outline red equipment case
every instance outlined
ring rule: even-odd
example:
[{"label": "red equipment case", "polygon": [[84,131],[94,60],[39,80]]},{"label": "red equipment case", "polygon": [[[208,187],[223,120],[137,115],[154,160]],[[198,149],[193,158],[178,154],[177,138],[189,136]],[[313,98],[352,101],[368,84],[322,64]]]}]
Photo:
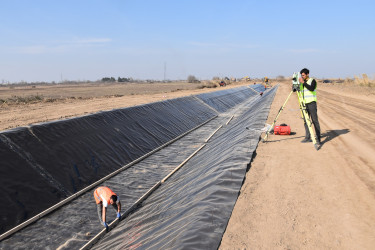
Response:
[{"label": "red equipment case", "polygon": [[291,130],[290,126],[289,126],[285,124],[280,124],[282,125],[276,125],[274,128],[274,134],[277,135],[290,135],[291,131]]}]

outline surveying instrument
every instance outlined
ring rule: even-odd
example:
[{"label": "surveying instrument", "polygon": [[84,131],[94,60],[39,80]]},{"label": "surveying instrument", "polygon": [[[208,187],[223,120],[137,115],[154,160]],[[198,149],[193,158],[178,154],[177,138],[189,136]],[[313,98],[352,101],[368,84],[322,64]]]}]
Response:
[{"label": "surveying instrument", "polygon": [[303,118],[307,126],[310,133],[313,144],[316,150],[320,149],[318,143],[317,145],[317,140],[315,136],[315,134],[312,127],[312,122],[307,110],[306,106],[304,102],[302,92],[300,88],[301,82],[300,84],[299,80],[301,76],[300,73],[293,73],[292,82],[292,90],[288,96],[286,100],[280,109],[274,120],[272,125],[271,126],[267,131],[264,138],[263,137],[262,142],[266,142],[268,138],[270,131],[273,129],[278,118],[285,106],[293,92],[297,93],[298,100],[302,118]]}]

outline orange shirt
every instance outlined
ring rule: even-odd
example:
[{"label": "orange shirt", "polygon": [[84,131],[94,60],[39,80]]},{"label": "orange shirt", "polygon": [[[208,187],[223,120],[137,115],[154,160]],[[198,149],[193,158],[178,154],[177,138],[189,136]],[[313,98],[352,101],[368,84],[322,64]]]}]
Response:
[{"label": "orange shirt", "polygon": [[[100,202],[103,202],[103,206],[106,207],[110,204],[110,198],[112,195],[116,195],[117,196],[110,188],[104,186],[97,188],[94,192],[94,197],[96,201],[97,204],[100,204]],[[119,197],[117,197],[117,199],[116,203],[120,202],[119,201]]]}]

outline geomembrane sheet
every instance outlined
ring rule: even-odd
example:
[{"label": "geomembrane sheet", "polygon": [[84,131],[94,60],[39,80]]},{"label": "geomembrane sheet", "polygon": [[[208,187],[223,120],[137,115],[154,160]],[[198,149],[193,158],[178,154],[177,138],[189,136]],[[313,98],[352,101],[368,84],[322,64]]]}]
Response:
[{"label": "geomembrane sheet", "polygon": [[[246,87],[236,95],[235,100],[243,99],[242,104],[231,104],[235,115],[232,121],[219,130],[206,146],[167,182],[160,187],[145,201],[140,208],[123,221],[102,240],[94,248],[103,248],[114,246],[121,248],[135,247],[182,248],[217,248],[238,195],[246,170],[259,140],[260,131],[263,127],[276,89],[268,90],[261,97]],[[135,109],[124,114],[102,112],[82,122],[86,123],[92,132],[87,136],[84,129],[77,131],[66,124],[49,123],[43,125],[53,125],[52,131],[57,137],[50,140],[42,136],[48,128],[29,129],[20,133],[21,137],[13,136],[15,140],[0,136],[0,152],[22,166],[28,166],[27,170],[39,178],[41,187],[47,188],[46,194],[52,194],[51,199],[59,200],[53,195],[58,194],[62,197],[64,192],[74,192],[91,181],[76,176],[85,175],[85,171],[91,171],[94,178],[104,171],[104,175],[122,166],[122,162],[136,158],[132,154],[143,153],[150,149],[138,146],[149,143],[145,138],[150,138],[150,143],[154,147],[169,140],[218,114],[231,109],[222,109],[221,100],[226,99],[225,95],[219,96],[214,92],[211,104],[212,110],[202,103],[202,98],[196,97],[184,98],[182,106],[173,102],[181,102],[180,98],[171,100],[167,105],[158,103],[155,107]],[[56,223],[65,225],[63,229],[56,229],[55,235],[65,230],[72,231],[68,243],[61,242],[50,243],[50,248],[78,248],[93,235],[85,236],[87,230],[94,233],[101,228],[97,223],[96,212],[86,208],[79,201],[90,204],[92,199],[91,191],[46,217],[45,222],[36,223],[21,231],[0,244],[0,248],[18,248],[23,241],[32,248],[37,247],[40,240],[34,234],[40,235],[47,241],[45,225]],[[115,193],[119,192],[125,208],[140,197],[146,190],[162,178],[182,160],[202,143],[202,137],[212,132],[214,128],[206,128],[220,121],[220,117],[204,126],[194,137],[184,136],[186,141],[173,150],[156,152],[154,157],[160,159],[161,165],[155,160],[148,162],[144,159],[144,169],[131,168],[123,171],[126,177],[114,177],[107,181],[110,186],[115,186]],[[70,143],[77,144],[69,153],[76,151],[85,152],[92,146],[91,152],[107,152],[95,156],[72,168],[74,179],[67,186],[63,180],[50,176],[40,177],[47,168],[39,158],[28,154],[31,149],[27,152],[12,152],[6,149],[11,148],[10,143],[18,146],[22,140],[18,138],[37,140],[45,149],[49,149],[49,145],[55,150],[62,149],[53,144],[57,142],[65,145]],[[133,138],[138,144],[125,150],[123,140],[129,141],[129,133],[137,129],[143,131]],[[53,179],[61,184],[65,190],[60,190],[53,185]],[[66,142],[62,130],[68,130],[71,135]],[[162,118],[151,118],[153,113],[163,113]],[[163,132],[164,127],[159,124],[167,124],[173,129]],[[165,105],[171,110],[167,112],[171,122],[163,112]],[[118,136],[111,136],[117,129],[123,132]],[[75,228],[86,230],[78,234],[73,233]],[[91,165],[91,168],[83,169],[81,165]],[[26,187],[34,184],[24,180]],[[233,91],[227,91],[228,96],[234,96]],[[63,161],[66,154],[55,160]],[[107,167],[103,167],[104,162],[109,162]],[[149,119],[154,121],[147,127]],[[102,127],[108,129],[101,134]],[[124,123],[128,133],[123,131]],[[243,91],[248,94],[244,99]],[[43,145],[47,140],[51,144]],[[99,141],[102,147],[95,145]],[[117,147],[123,150],[119,154]],[[3,151],[1,141],[5,145]],[[107,112],[120,112],[116,110]],[[29,235],[29,241],[25,235]]]}]

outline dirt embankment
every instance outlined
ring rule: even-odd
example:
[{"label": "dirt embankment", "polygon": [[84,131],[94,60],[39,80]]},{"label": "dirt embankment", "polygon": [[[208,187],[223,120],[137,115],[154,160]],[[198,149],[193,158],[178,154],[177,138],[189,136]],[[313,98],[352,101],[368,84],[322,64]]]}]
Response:
[{"label": "dirt embankment", "polygon": [[[203,88],[204,83],[139,83],[137,84],[93,84],[53,86],[41,86],[11,87],[0,87],[0,100],[15,99],[12,103],[6,102],[0,102],[0,131],[21,126],[25,126],[36,123],[52,121],[85,115],[101,111],[127,107],[153,102],[224,89],[219,87],[215,88]],[[239,82],[227,86],[224,88],[231,88],[248,85],[248,82]],[[43,101],[37,100],[43,97]],[[25,103],[24,100],[30,100]]]},{"label": "dirt embankment", "polygon": [[[300,117],[296,95],[293,95],[282,112],[277,123],[287,123],[296,134],[289,136],[271,135],[268,143],[260,143],[243,186],[222,241],[220,249],[362,249],[373,249],[375,245],[375,136],[373,130],[375,123],[375,96],[372,90],[363,93],[356,88],[341,88],[337,86],[319,86],[318,94],[318,112],[322,133],[322,148],[317,152],[311,143],[305,144],[300,142],[304,136],[303,122]],[[271,108],[268,123],[272,124],[273,120],[290,92],[290,84],[282,84],[279,89]]]}]

